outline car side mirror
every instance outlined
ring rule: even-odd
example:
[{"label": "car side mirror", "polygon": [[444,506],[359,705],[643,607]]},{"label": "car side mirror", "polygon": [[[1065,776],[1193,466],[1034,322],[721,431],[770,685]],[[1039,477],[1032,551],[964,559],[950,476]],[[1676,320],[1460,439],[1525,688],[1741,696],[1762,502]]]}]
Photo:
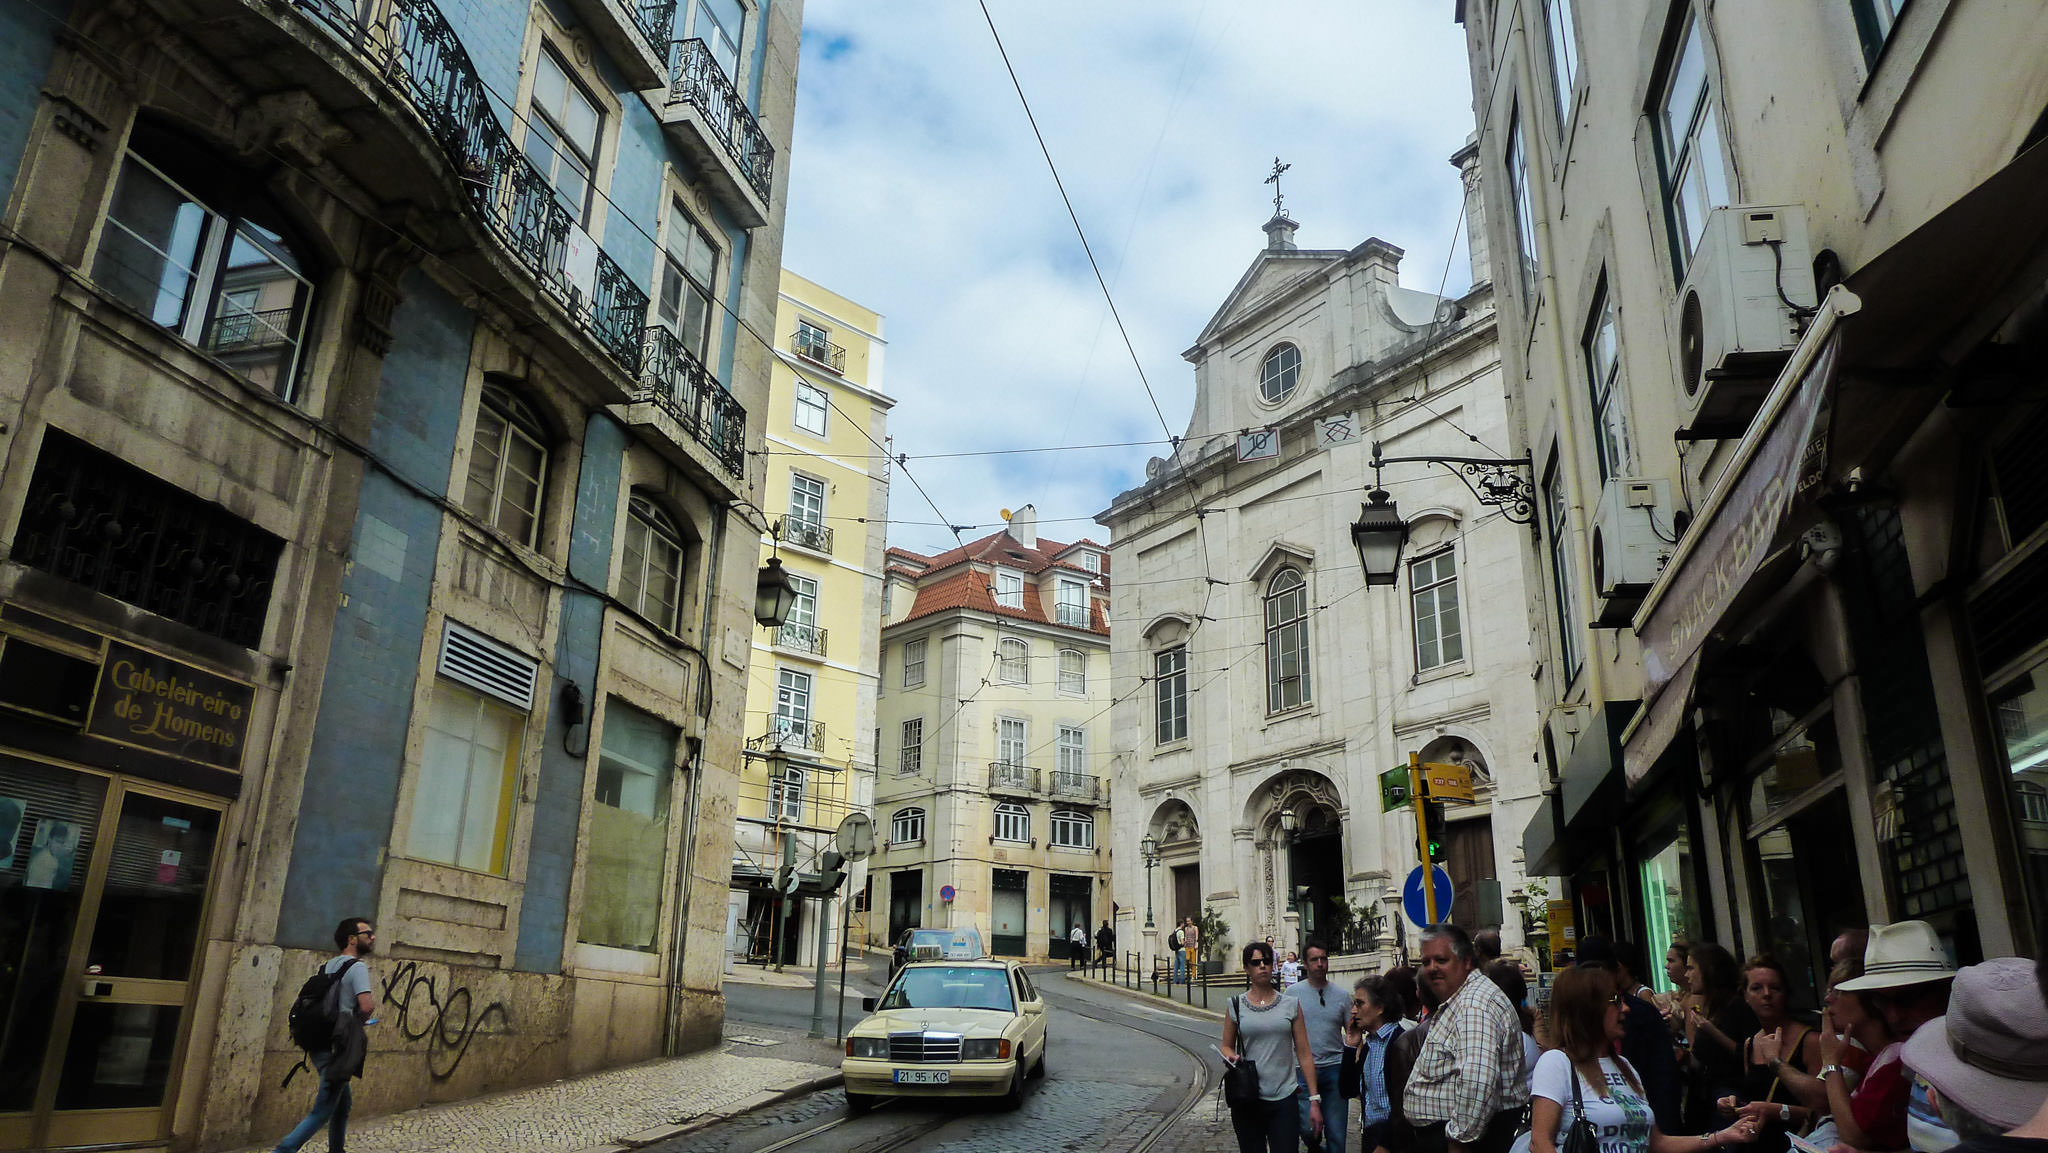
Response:
[{"label": "car side mirror", "polygon": [[861,1008],[863,1012],[871,1013],[875,1011],[877,1004],[877,998],[872,996],[865,996],[861,998]]},{"label": "car side mirror", "polygon": [[1045,1011],[1045,1005],[1041,999],[1036,1001],[1028,1001],[1022,1002],[1023,1010],[1028,1013],[1041,1014]]}]

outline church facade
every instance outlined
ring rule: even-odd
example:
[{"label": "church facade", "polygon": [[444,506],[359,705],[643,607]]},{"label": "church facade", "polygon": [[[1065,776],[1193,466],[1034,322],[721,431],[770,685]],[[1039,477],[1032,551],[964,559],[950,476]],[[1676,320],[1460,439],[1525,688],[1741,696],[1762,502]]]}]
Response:
[{"label": "church facade", "polygon": [[1379,776],[1410,756],[1471,766],[1477,801],[1451,809],[1443,841],[1454,886],[1451,918],[1469,928],[1500,926],[1511,951],[1525,940],[1524,906],[1541,911],[1545,888],[1524,878],[1518,833],[1541,798],[1533,735],[1538,729],[1523,561],[1532,509],[1527,486],[1504,508],[1448,465],[1389,463],[1377,477],[1410,527],[1394,587],[1368,586],[1349,529],[1374,481],[1374,443],[1388,456],[1503,457],[1510,446],[1511,410],[1502,378],[1473,149],[1452,158],[1466,184],[1473,287],[1445,299],[1398,285],[1401,249],[1374,237],[1348,250],[1298,248],[1295,223],[1277,209],[1261,251],[1191,348],[1198,394],[1184,438],[1102,514],[1120,590],[1112,608],[1112,675],[1121,692],[1113,715],[1114,883],[1124,918],[1119,937],[1157,956],[1174,923],[1212,913],[1227,931],[1208,935],[1223,969],[1236,969],[1243,944],[1271,937],[1283,952],[1319,936],[1359,967],[1391,965],[1414,941],[1414,925],[1401,926],[1401,886],[1418,861],[1412,810],[1383,811]]}]

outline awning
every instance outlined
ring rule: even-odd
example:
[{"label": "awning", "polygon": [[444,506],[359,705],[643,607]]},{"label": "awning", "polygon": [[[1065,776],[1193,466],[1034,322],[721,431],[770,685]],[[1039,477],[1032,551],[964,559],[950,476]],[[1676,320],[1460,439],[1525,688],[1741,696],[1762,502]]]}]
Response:
[{"label": "awning", "polygon": [[1566,871],[1572,866],[1571,843],[1591,830],[1611,828],[1626,802],[1626,789],[1619,768],[1621,757],[1620,735],[1637,709],[1637,701],[1610,701],[1595,711],[1585,731],[1578,736],[1559,774],[1557,790],[1523,830],[1524,867],[1533,875]]},{"label": "awning", "polygon": [[1629,785],[1641,780],[1669,744],[1686,713],[1699,650],[1785,532],[1795,510],[1812,497],[1826,473],[1827,419],[1839,349],[1838,322],[1861,309],[1860,299],[1840,285],[1829,292],[1817,316],[1786,363],[1760,411],[1636,616],[1635,629],[1642,644],[1646,710],[1624,741],[1624,761]]}]

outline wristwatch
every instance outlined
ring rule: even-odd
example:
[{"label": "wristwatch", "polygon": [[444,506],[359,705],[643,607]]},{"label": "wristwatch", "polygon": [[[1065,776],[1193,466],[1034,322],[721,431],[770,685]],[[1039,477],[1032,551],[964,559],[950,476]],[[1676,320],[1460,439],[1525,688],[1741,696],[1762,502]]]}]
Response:
[{"label": "wristwatch", "polygon": [[1818,1078],[1824,1080],[1832,1074],[1839,1074],[1842,1068],[1837,1064],[1824,1064],[1817,1074]]},{"label": "wristwatch", "polygon": [[1792,1115],[1792,1107],[1788,1104],[1781,1104],[1779,1118],[1783,1122],[1790,1122]]}]

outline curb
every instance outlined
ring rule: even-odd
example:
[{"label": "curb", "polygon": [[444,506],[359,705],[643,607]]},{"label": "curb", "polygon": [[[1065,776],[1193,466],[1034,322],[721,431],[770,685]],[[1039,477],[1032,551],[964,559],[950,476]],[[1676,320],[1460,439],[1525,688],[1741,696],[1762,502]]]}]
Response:
[{"label": "curb", "polygon": [[1219,1023],[1225,1018],[1221,1009],[1209,1009],[1160,996],[1140,990],[1133,990],[1115,982],[1092,977],[1079,977],[1069,976],[1068,980],[1078,980],[1090,986],[1114,992],[1138,1003],[1170,1009],[1181,1015],[1209,1022]]},{"label": "curb", "polygon": [[783,1102],[844,1084],[842,1074],[836,1072],[777,1090],[763,1091],[741,1099],[730,1106],[695,1116],[682,1122],[654,1127],[617,1138],[613,1143],[587,1147],[574,1153],[623,1153],[683,1136]]}]

